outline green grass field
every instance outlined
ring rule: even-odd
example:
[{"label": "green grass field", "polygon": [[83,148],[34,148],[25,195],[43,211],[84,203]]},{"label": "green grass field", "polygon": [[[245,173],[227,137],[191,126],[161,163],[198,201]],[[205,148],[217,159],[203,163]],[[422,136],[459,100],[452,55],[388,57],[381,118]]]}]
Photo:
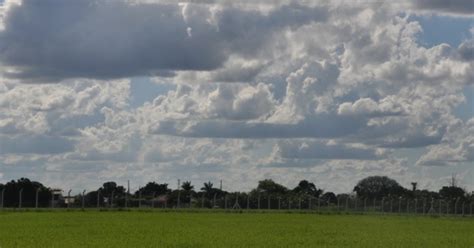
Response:
[{"label": "green grass field", "polygon": [[17,247],[365,247],[458,247],[469,248],[474,247],[474,218],[440,218],[405,216],[364,215],[336,215],[285,213],[208,213],[145,211],[136,211],[126,212],[112,211],[100,212],[96,211],[21,212],[6,211],[0,213],[0,248]]}]

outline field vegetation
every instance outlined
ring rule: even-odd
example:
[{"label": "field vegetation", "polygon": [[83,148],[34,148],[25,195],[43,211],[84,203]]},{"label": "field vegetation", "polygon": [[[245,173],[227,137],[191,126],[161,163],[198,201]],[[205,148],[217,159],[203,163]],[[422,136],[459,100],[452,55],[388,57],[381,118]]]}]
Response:
[{"label": "field vegetation", "polygon": [[470,218],[439,218],[416,216],[378,215],[359,215],[269,212],[231,212],[149,211],[138,210],[130,211],[47,211],[0,211],[0,248],[13,247],[365,247],[474,247],[474,220]]}]

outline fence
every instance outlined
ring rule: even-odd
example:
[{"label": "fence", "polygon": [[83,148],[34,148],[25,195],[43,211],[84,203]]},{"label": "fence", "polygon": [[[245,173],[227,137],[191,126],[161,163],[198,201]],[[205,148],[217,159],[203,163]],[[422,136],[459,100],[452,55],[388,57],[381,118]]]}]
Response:
[{"label": "fence", "polygon": [[210,196],[203,193],[191,194],[185,192],[176,194],[159,195],[155,194],[145,196],[140,194],[136,196],[127,194],[123,195],[114,195],[114,191],[109,195],[103,194],[99,191],[93,198],[84,191],[79,195],[71,196],[69,191],[67,196],[63,196],[53,193],[47,203],[40,201],[38,191],[27,199],[23,194],[23,190],[18,191],[18,200],[6,205],[4,199],[5,193],[3,189],[0,193],[0,209],[9,208],[77,208],[81,209],[92,208],[119,208],[178,209],[190,208],[197,209],[217,209],[266,210],[306,211],[327,212],[383,213],[406,214],[433,215],[444,216],[448,215],[461,216],[473,216],[474,201],[458,199],[433,199],[423,198],[419,199],[407,198],[388,198],[376,199],[349,197],[340,197],[330,200],[306,196],[279,196],[240,194],[233,193],[220,196],[216,195]]}]

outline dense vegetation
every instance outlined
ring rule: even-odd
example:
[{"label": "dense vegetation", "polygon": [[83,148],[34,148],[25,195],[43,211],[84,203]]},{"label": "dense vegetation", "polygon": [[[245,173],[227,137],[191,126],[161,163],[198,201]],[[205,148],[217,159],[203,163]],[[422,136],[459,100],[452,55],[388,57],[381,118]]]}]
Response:
[{"label": "dense vegetation", "polygon": [[[114,182],[106,182],[98,189],[87,193],[74,196],[76,205],[80,202],[84,202],[85,207],[105,206],[124,207],[136,207],[142,204],[160,204],[160,206],[175,207],[187,206],[214,207],[218,203],[223,206],[223,199],[229,199],[229,204],[239,203],[240,206],[248,206],[252,208],[261,208],[260,204],[266,204],[275,208],[277,204],[284,208],[297,203],[309,206],[309,198],[317,199],[327,204],[335,204],[346,199],[355,197],[376,202],[391,199],[421,199],[425,201],[442,200],[446,202],[463,202],[466,206],[474,202],[474,196],[458,186],[454,178],[450,184],[443,187],[438,191],[419,190],[415,182],[411,184],[411,189],[407,189],[394,180],[383,176],[372,176],[362,179],[354,188],[351,194],[336,194],[332,192],[325,192],[321,189],[317,188],[315,184],[303,179],[295,188],[290,189],[270,179],[263,180],[258,183],[257,187],[249,192],[227,192],[215,187],[212,182],[205,183],[198,191],[190,181],[183,182],[180,189],[171,190],[168,185],[154,182],[150,182],[135,192],[130,192],[123,186],[118,185]],[[25,207],[49,207],[53,201],[59,206],[65,206],[65,202],[54,198],[52,192],[58,192],[58,190],[49,188],[38,182],[31,181],[25,177],[0,186],[0,194],[4,197],[0,201],[0,206],[9,207],[17,207],[21,205]],[[20,194],[22,201],[20,205]],[[279,201],[284,198],[284,202]]]}]

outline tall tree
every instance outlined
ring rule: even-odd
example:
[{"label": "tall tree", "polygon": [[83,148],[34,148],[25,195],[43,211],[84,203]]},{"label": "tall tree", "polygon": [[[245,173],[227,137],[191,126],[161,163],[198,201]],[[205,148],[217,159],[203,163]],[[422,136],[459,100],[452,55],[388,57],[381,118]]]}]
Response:
[{"label": "tall tree", "polygon": [[214,189],[213,187],[213,183],[209,181],[210,182],[205,182],[203,188],[202,186],[201,190],[206,193],[205,194],[209,196],[213,194]]},{"label": "tall tree", "polygon": [[159,184],[155,182],[148,182],[145,186],[139,189],[135,194],[138,195],[138,194],[141,190],[142,196],[150,196],[154,194],[158,195],[162,195],[167,194],[171,192],[168,188],[168,184]]},{"label": "tall tree", "polygon": [[365,178],[358,182],[358,184],[354,187],[354,191],[356,192],[358,197],[369,198],[375,198],[379,199],[383,197],[392,196],[401,196],[406,194],[406,190],[396,181],[385,176],[372,176]]},{"label": "tall tree", "polygon": [[266,180],[259,181],[258,186],[256,190],[258,192],[270,195],[282,195],[287,193],[288,191],[288,189],[284,186],[275,182],[271,179],[264,179]]},{"label": "tall tree", "polygon": [[439,192],[440,197],[444,198],[445,199],[458,199],[456,198],[464,199],[466,195],[466,192],[462,188],[455,186],[444,186]]},{"label": "tall tree", "polygon": [[183,190],[188,192],[193,190],[194,188],[194,187],[191,183],[191,181],[186,181],[182,183],[181,187]]},{"label": "tall tree", "polygon": [[317,189],[317,188],[314,183],[310,182],[306,180],[303,180],[299,182],[299,183],[292,191],[298,194],[308,195],[310,196],[319,197],[322,193],[323,192],[321,189]]},{"label": "tall tree", "polygon": [[7,183],[3,186],[5,189],[4,202],[4,206],[9,207],[14,207],[18,206],[19,200],[19,192],[22,188],[22,205],[25,207],[34,207],[36,199],[36,192],[38,189],[38,202],[40,206],[48,206],[51,199],[51,190],[39,182],[33,181],[27,178],[21,178],[16,181],[13,180]]}]

